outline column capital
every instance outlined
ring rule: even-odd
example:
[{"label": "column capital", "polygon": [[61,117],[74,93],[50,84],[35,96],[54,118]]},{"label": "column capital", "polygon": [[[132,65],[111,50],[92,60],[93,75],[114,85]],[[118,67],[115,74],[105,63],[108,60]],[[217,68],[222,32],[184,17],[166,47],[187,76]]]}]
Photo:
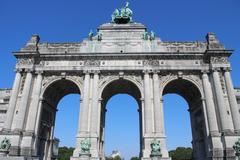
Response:
[{"label": "column capital", "polygon": [[153,72],[152,70],[143,70],[142,72],[145,74],[149,74]]},{"label": "column capital", "polygon": [[204,74],[208,74],[209,72],[209,70],[201,70],[201,73]]},{"label": "column capital", "polygon": [[94,70],[91,72],[95,75],[96,75],[100,74],[100,70]]},{"label": "column capital", "polygon": [[153,70],[152,73],[155,74],[159,74],[160,72],[160,70]]},{"label": "column capital", "polygon": [[34,72],[33,71],[33,69],[31,68],[27,68],[26,67],[25,72],[30,73]]},{"label": "column capital", "polygon": [[231,67],[225,67],[224,66],[223,71],[227,72],[231,72],[232,68],[231,70]]},{"label": "column capital", "polygon": [[38,74],[43,74],[45,72],[43,71],[38,70],[40,71],[35,71],[35,74],[40,75]]},{"label": "column capital", "polygon": [[212,72],[219,72],[220,70],[220,68],[212,68]]},{"label": "column capital", "polygon": [[85,70],[82,72],[86,75],[89,75],[91,72],[91,70]]},{"label": "column capital", "polygon": [[20,72],[24,71],[23,70],[22,68],[15,68],[14,71],[19,73]]}]

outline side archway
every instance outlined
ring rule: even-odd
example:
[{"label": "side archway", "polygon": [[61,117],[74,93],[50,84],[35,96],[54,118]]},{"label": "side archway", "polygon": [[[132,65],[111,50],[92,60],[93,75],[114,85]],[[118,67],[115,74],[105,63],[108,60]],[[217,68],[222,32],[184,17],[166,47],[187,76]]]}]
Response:
[{"label": "side archway", "polygon": [[163,96],[167,94],[177,94],[181,96],[185,99],[187,103],[189,108],[188,110],[190,114],[191,127],[192,131],[192,140],[193,154],[193,158],[197,160],[207,159],[207,145],[208,143],[206,142],[207,132],[204,104],[202,100],[202,93],[200,88],[196,84],[191,81],[186,79],[179,78],[177,79],[173,79],[167,83],[163,86],[162,94]]},{"label": "side archway", "polygon": [[54,137],[54,129],[57,110],[57,107],[60,100],[65,96],[71,94],[81,94],[80,87],[77,83],[70,79],[57,78],[46,84],[48,85],[46,85],[43,89],[42,96],[41,94],[42,100],[39,106],[39,110],[37,126],[36,130],[38,137],[37,136],[35,143],[36,151],[37,156],[39,156],[40,160],[46,160],[49,158],[53,158],[54,156],[53,150],[53,146],[57,141]]}]

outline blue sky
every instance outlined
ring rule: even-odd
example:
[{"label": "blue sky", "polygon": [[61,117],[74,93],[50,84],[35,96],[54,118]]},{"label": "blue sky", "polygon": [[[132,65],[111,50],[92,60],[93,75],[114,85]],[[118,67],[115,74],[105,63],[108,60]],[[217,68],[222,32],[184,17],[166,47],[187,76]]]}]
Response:
[{"label": "blue sky", "polygon": [[[114,9],[123,6],[126,1],[120,0],[90,0],[86,1],[74,0],[20,0],[0,0],[0,7],[0,88],[11,88],[14,78],[14,68],[16,60],[10,52],[19,50],[27,41],[32,34],[39,34],[42,42],[79,42],[86,37],[88,33],[91,29],[95,30],[100,24],[110,21],[110,16]],[[232,75],[234,86],[240,86],[240,70],[239,66],[240,58],[240,0],[234,0],[170,0],[166,1],[160,0],[130,0],[130,6],[134,12],[134,21],[143,23],[149,30],[153,30],[163,41],[204,41],[207,32],[215,32],[220,41],[229,49],[236,49],[230,60],[233,68]],[[132,97],[124,95],[118,95],[109,100],[108,106],[106,139],[106,152],[108,153],[113,149],[119,149],[125,157],[136,154],[139,150],[138,139],[138,122],[137,105]],[[164,99],[165,120],[168,139],[168,148],[172,149],[178,145],[186,146],[190,145],[191,137],[190,125],[186,102],[181,97],[177,96],[167,95]],[[59,111],[57,117],[56,132],[56,136],[61,136],[61,145],[66,145],[70,146],[74,145],[74,138],[68,138],[75,136],[76,124],[64,126],[60,119],[69,123],[76,122],[78,110],[79,96],[75,95],[70,95],[62,99],[58,107]],[[124,115],[129,116],[133,126],[120,123]],[[186,124],[186,127],[178,128],[176,123],[181,121],[178,119],[182,119],[182,124]],[[117,135],[123,130],[128,130],[128,134],[124,133]],[[176,136],[176,129],[178,134]]]}]

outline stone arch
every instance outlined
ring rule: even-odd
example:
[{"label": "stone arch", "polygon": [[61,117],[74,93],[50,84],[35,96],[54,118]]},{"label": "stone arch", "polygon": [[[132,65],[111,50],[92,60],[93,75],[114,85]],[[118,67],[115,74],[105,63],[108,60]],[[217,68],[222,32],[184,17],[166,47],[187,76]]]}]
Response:
[{"label": "stone arch", "polygon": [[36,144],[37,154],[39,156],[40,160],[46,160],[50,153],[51,155],[52,153],[52,147],[55,139],[53,139],[54,134],[54,130],[57,108],[57,106],[60,100],[66,95],[74,93],[82,95],[81,94],[81,92],[80,83],[79,83],[70,77],[63,78],[61,77],[56,77],[56,78],[49,80],[43,87],[41,95],[42,101],[40,104],[39,109],[40,114],[38,116],[39,121],[38,122],[37,126],[37,131],[39,136],[36,140]]},{"label": "stone arch", "polygon": [[81,94],[83,89],[82,88],[82,84],[78,81],[73,78],[69,77],[64,77],[66,78],[60,77],[55,77],[51,78],[46,78],[46,82],[44,83],[42,87],[42,91],[40,95],[41,99],[42,98],[44,94],[49,87],[50,86],[54,84],[56,82],[60,80],[65,80],[63,79],[70,81],[76,85],[77,87],[78,85],[79,93]]},{"label": "stone arch", "polygon": [[104,150],[101,149],[102,148],[104,148],[104,134],[106,110],[106,105],[109,99],[114,95],[123,93],[127,94],[131,96],[137,101],[139,108],[139,119],[140,141],[140,154],[141,156],[142,148],[142,114],[141,107],[142,109],[141,102],[141,98],[143,97],[142,92],[142,90],[138,84],[133,80],[129,78],[121,78],[115,77],[111,79],[101,87],[100,92],[101,102],[101,106],[100,125],[100,151],[104,156]]},{"label": "stone arch", "polygon": [[106,77],[106,80],[103,80],[101,84],[100,82],[99,97],[100,97],[102,98],[102,94],[104,90],[106,87],[107,86],[113,82],[119,80],[125,80],[129,81],[135,85],[138,89],[140,91],[141,97],[142,98],[144,94],[143,95],[143,91],[142,87],[143,88],[140,83],[141,82],[136,81],[133,77],[127,77],[119,78],[119,76],[113,76],[109,77]]},{"label": "stone arch", "polygon": [[172,79],[165,83],[164,85],[161,93],[162,95],[174,93],[177,94],[181,96],[187,101],[189,108],[191,122],[192,134],[193,158],[197,160],[207,159],[207,143],[205,138],[207,135],[207,121],[205,115],[205,111],[204,104],[202,99],[203,95],[202,89],[199,87],[201,86],[191,79],[187,78],[172,78]]}]

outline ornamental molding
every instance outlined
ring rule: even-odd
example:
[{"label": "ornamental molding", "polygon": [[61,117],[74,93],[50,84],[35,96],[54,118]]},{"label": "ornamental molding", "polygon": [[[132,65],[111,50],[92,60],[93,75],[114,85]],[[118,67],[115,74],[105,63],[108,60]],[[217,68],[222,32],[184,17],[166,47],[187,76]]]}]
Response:
[{"label": "ornamental molding", "polygon": [[160,65],[159,60],[155,60],[152,59],[148,60],[144,60],[143,63],[144,66],[159,66]]},{"label": "ornamental molding", "polygon": [[122,74],[124,75],[118,74],[120,75],[114,74],[116,75],[100,75],[99,85],[98,90],[99,88],[99,97],[101,97],[101,95],[105,87],[112,82],[116,80],[123,79],[127,80],[131,82],[138,87],[141,93],[142,96],[143,94],[143,85],[142,76],[140,75],[134,74],[130,75],[126,75]]},{"label": "ornamental molding", "polygon": [[227,57],[218,56],[216,57],[211,57],[210,60],[211,63],[222,64],[230,63],[229,62]]},{"label": "ornamental molding", "polygon": [[88,61],[84,61],[84,66],[100,66],[100,64],[101,64],[99,60],[86,60]]},{"label": "ornamental molding", "polygon": [[33,65],[34,63],[34,59],[32,58],[21,58],[17,59],[17,66],[24,65]]}]

